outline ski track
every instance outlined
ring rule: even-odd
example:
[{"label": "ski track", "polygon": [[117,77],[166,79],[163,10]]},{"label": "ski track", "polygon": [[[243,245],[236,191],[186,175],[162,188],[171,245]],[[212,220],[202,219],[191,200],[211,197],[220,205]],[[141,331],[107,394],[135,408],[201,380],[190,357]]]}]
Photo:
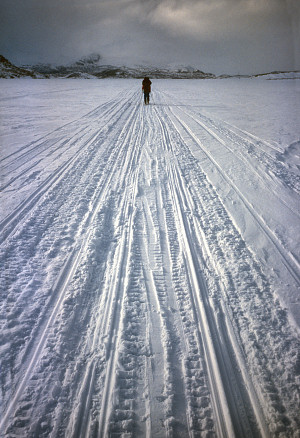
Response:
[{"label": "ski track", "polygon": [[287,202],[275,188],[278,180],[292,192],[299,192],[299,182],[296,175],[288,180],[285,167],[276,159],[278,151],[275,147],[233,127],[181,108],[179,104],[169,106],[167,93],[154,92],[155,105],[140,105],[140,94],[131,90],[96,108],[80,119],[67,124],[5,157],[0,161],[3,196],[9,196],[9,190],[23,190],[24,181],[31,181],[31,191],[24,191],[24,201],[8,211],[0,224],[1,237],[0,261],[4,267],[1,282],[1,318],[0,435],[7,437],[166,437],[170,438],[227,437],[299,437],[300,343],[285,311],[272,291],[272,280],[264,271],[264,266],[248,247],[215,187],[211,184],[194,151],[201,152],[236,194],[257,223],[257,229],[269,239],[294,279],[299,282],[299,264],[252,206],[245,193],[235,185],[233,176],[219,165],[213,150],[222,148],[223,153],[234,155],[247,174],[252,174],[264,189],[287,206]]},{"label": "ski track", "polygon": [[[201,148],[206,155],[216,167],[224,179],[236,193],[265,235],[272,243],[282,258],[287,268],[295,279],[298,285],[300,284],[300,278],[299,273],[300,265],[297,259],[290,251],[286,250],[278,237],[271,231],[263,218],[256,212],[254,208],[237,186],[234,183],[234,178],[225,172],[214,158],[213,156],[205,146],[203,148],[203,140],[199,140],[193,132],[188,126],[185,121],[176,115],[176,120],[180,122],[181,126],[185,129]],[[252,175],[257,174],[260,182],[264,187],[265,191],[270,191],[273,196],[274,197],[278,198],[278,194],[270,188],[270,179],[263,176],[268,174],[268,172],[258,171],[249,161],[249,157],[242,155],[239,149],[232,150],[219,136],[216,131],[207,126],[207,122],[203,116],[204,122],[198,120],[193,116],[190,117],[207,132],[230,152],[236,155],[241,156],[241,160],[252,170]],[[279,198],[280,202],[286,207],[290,209],[293,214],[299,218],[299,212],[291,207],[290,206],[285,199]],[[265,161],[266,153],[261,153],[262,156],[258,162],[260,164]],[[297,192],[297,184],[289,186]],[[241,138],[234,142],[239,146],[241,142]],[[228,162],[232,161],[229,156]],[[274,165],[277,162],[273,159]],[[211,125],[215,128],[217,125]],[[270,165],[267,164],[267,170]],[[247,145],[246,141],[243,143]]]}]

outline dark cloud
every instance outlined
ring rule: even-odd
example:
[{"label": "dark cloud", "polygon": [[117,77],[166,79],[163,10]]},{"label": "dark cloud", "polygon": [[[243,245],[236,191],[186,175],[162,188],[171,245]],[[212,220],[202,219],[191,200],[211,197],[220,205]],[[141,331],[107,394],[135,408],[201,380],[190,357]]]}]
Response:
[{"label": "dark cloud", "polygon": [[113,60],[129,64],[148,62],[154,64],[174,63],[195,65],[207,71],[220,72],[252,72],[299,68],[299,0],[184,0],[85,0],[1,0],[0,30],[1,34],[0,52],[16,63],[29,63],[41,61],[62,62],[80,57],[97,51],[108,60]]}]

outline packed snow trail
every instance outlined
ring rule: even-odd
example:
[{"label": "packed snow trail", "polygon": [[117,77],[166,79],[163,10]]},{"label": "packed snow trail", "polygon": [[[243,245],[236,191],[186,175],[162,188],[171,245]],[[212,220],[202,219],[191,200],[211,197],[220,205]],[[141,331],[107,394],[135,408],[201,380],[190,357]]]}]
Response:
[{"label": "packed snow trail", "polygon": [[[264,220],[264,212],[254,208],[252,199],[234,174],[239,172],[290,210],[291,216],[298,214],[276,188],[283,180],[291,193],[298,190],[297,176],[288,179],[268,149],[255,148],[253,137],[232,127],[187,110],[162,91],[153,93],[155,105],[141,106],[139,92],[132,90],[120,94],[82,117],[3,157],[1,161],[2,191],[22,190],[26,181],[32,182],[21,203],[8,210],[1,223],[1,263],[4,267],[1,297],[1,436],[78,437],[297,437],[299,433],[299,340],[285,312],[273,292],[273,281],[242,235],[218,188],[211,183],[208,174],[217,173],[235,200],[256,225],[256,231],[263,236],[295,282],[300,281],[297,260]],[[222,154],[234,165],[234,170],[220,164]],[[266,167],[271,177],[267,184],[264,177]]]}]

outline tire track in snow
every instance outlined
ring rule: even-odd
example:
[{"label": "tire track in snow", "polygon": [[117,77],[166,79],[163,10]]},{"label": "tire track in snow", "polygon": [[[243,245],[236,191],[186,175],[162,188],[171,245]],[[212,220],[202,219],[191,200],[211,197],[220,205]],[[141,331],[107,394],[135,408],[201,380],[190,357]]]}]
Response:
[{"label": "tire track in snow", "polygon": [[[219,348],[212,336],[211,329],[213,321],[212,316],[209,311],[205,289],[205,284],[200,275],[201,269],[197,263],[195,266],[195,255],[193,254],[192,243],[193,238],[186,219],[185,211],[188,207],[186,200],[184,199],[187,195],[187,190],[180,187],[178,180],[178,163],[174,160],[176,164],[172,163],[166,163],[169,187],[173,206],[178,223],[178,233],[183,244],[183,250],[186,268],[191,287],[192,299],[202,339],[208,376],[214,408],[214,412],[217,420],[217,429],[218,435],[226,437],[235,437],[233,423],[231,418],[223,384],[224,373],[221,375],[219,360],[217,358],[216,352]],[[172,145],[169,134],[165,126],[160,122],[164,138],[164,145]]]},{"label": "tire track in snow", "polygon": [[[128,278],[128,290],[124,295],[123,318],[123,327],[120,332],[121,347],[116,360],[117,376],[112,382],[108,379],[107,400],[116,399],[110,412],[102,411],[102,423],[107,425],[99,428],[100,436],[106,433],[118,436],[123,433],[133,436],[172,436],[176,437],[195,436],[188,432],[189,424],[185,411],[184,390],[181,360],[175,347],[176,343],[178,325],[175,329],[170,303],[175,302],[170,276],[165,273],[169,263],[166,245],[161,237],[166,231],[163,216],[163,210],[158,173],[153,165],[151,178],[153,189],[150,194],[145,185],[142,174],[148,173],[146,156],[150,150],[148,143],[155,144],[158,140],[152,130],[154,119],[146,117],[144,130],[151,132],[148,142],[144,138],[143,172],[141,172],[135,209],[134,231]],[[152,333],[150,328],[143,328],[143,318],[140,314],[145,305],[147,310],[146,318],[153,326],[157,336]],[[135,371],[140,365],[143,377]],[[151,240],[154,232],[156,244]],[[148,196],[152,199],[150,208]]]},{"label": "tire track in snow", "polygon": [[18,401],[25,388],[28,383],[28,381],[32,374],[36,364],[41,355],[47,339],[49,329],[54,323],[56,316],[64,298],[64,294],[70,280],[74,274],[79,262],[80,253],[74,252],[69,258],[54,288],[54,293],[56,296],[56,300],[53,305],[53,309],[50,314],[45,325],[42,327],[42,331],[39,337],[38,343],[33,348],[30,353],[31,353],[29,359],[24,361],[23,366],[25,370],[14,392],[14,394],[5,410],[5,412],[0,421],[0,431],[3,430],[10,416],[15,409]]},{"label": "tire track in snow", "polygon": [[[106,165],[107,169],[105,178],[107,181],[106,186],[102,181],[100,196],[96,197],[95,205],[93,205],[90,212],[85,220],[85,225],[83,228],[87,227],[88,231],[80,245],[80,248],[75,248],[69,257],[67,262],[63,268],[59,277],[54,287],[50,301],[44,311],[45,316],[50,311],[50,317],[48,317],[46,324],[42,323],[42,326],[35,329],[35,337],[39,339],[35,346],[30,343],[27,347],[23,358],[26,371],[19,383],[14,392],[14,396],[5,410],[5,415],[2,419],[0,424],[2,429],[15,408],[17,402],[34,370],[35,365],[42,353],[44,347],[47,340],[49,328],[53,325],[62,303],[68,285],[79,265],[80,261],[86,250],[90,237],[90,231],[89,227],[95,218],[101,206],[106,194],[108,187],[112,180],[118,168],[118,162],[124,154],[124,147],[127,143],[127,133],[122,141],[121,139],[119,147],[115,149],[112,155],[109,159]],[[135,107],[131,112],[130,116],[123,126],[120,137],[124,136],[122,133],[126,134],[126,128],[132,124],[132,121],[135,117]],[[35,345],[36,338],[32,341]],[[30,357],[26,361],[26,356]],[[96,133],[95,138],[98,138]]]},{"label": "tire track in snow", "polygon": [[156,111],[150,107],[147,111],[153,138],[147,148],[147,160],[143,159],[144,167],[139,188],[142,212],[140,228],[142,232],[140,241],[143,263],[143,271],[146,284],[148,307],[152,311],[149,318],[153,329],[149,328],[149,340],[151,355],[146,366],[146,381],[148,380],[146,395],[147,407],[148,436],[199,437],[205,433],[214,437],[214,430],[205,369],[202,344],[189,292],[189,283],[183,264],[180,260],[181,254],[178,244],[174,213],[175,208],[166,176],[166,168],[176,159],[170,147],[169,139]]},{"label": "tire track in snow", "polygon": [[230,358],[229,350],[229,346],[222,347],[224,341],[220,333],[212,312],[210,309],[207,287],[204,279],[201,275],[202,270],[198,260],[194,246],[195,234],[186,218],[186,207],[189,211],[189,203],[186,198],[187,194],[187,190],[182,186],[181,179],[176,169],[170,169],[170,179],[173,187],[174,205],[176,205],[177,218],[180,220],[181,237],[184,241],[186,264],[189,275],[195,308],[197,314],[205,352],[205,357],[214,407],[214,411],[217,421],[217,432],[218,436],[230,437],[237,436],[253,436],[251,430],[251,426],[247,417],[250,414],[245,412],[250,406],[244,407],[241,395],[239,393],[239,386],[245,382],[238,382],[233,372],[235,368]]},{"label": "tire track in snow", "polygon": [[[112,109],[107,109],[101,117],[108,116],[108,127],[106,123],[105,125],[90,136],[90,127],[91,121],[87,120],[87,127],[83,129],[83,131],[87,131],[87,137],[82,145],[82,141],[85,136],[85,132],[81,133],[83,128],[79,128],[79,137],[73,134],[70,140],[66,141],[62,137],[64,149],[65,150],[67,146],[75,146],[78,142],[81,143],[80,149],[74,152],[69,159],[52,172],[13,212],[0,222],[0,230],[3,237],[1,239],[0,244],[12,233],[15,227],[32,209],[40,199],[41,197],[45,195],[50,188],[53,188],[54,184],[60,181],[61,177],[81,156],[85,154],[87,149],[101,139],[103,135],[111,124],[111,118],[116,123],[116,114],[118,119],[122,114],[121,110],[127,107],[127,101],[118,104],[118,102],[114,105]],[[99,108],[97,108],[97,111],[89,113],[89,116],[98,116]],[[49,142],[52,155],[55,151],[52,150],[53,143],[50,136]],[[23,170],[20,175],[23,175]],[[29,170],[26,168],[25,172]],[[60,148],[61,144],[57,147]]]},{"label": "tire track in snow", "polygon": [[[19,149],[8,155],[7,155],[0,159],[0,163],[7,161],[8,159],[13,158],[12,163],[5,163],[5,169],[11,164],[15,163],[19,160],[23,159],[28,156],[33,151],[35,156],[39,154],[45,150],[40,151],[39,149],[52,147],[57,144],[57,139],[53,144],[53,137],[59,134],[63,136],[58,141],[66,140],[65,136],[70,134],[74,136],[78,134],[87,127],[89,122],[99,116],[101,121],[102,118],[114,116],[121,109],[127,104],[127,101],[120,102],[120,96],[118,96],[113,99],[95,108],[77,120],[69,122],[63,125],[51,132],[28,144],[23,146]],[[82,125],[78,131],[77,130],[78,124],[84,121],[87,121],[87,126],[83,128]],[[127,98],[129,99],[133,96],[127,92]],[[122,99],[124,96],[124,92],[122,92]],[[50,139],[50,144],[46,142]],[[26,150],[31,147],[33,149]]]},{"label": "tire track in snow", "polygon": [[[147,396],[149,403],[147,417],[149,423],[147,436],[165,436],[169,437],[186,436],[188,432],[188,424],[186,416],[186,404],[183,381],[181,371],[181,359],[175,346],[180,339],[176,329],[173,313],[177,311],[170,273],[171,262],[169,258],[169,250],[166,238],[166,227],[161,194],[161,190],[157,168],[152,174],[152,189],[145,189],[145,195],[141,194],[143,218],[141,226],[143,233],[140,237],[140,245],[142,253],[143,271],[147,293],[147,304],[149,324],[147,344],[151,346],[151,357],[147,358],[146,373]],[[184,350],[185,345],[181,345]]]},{"label": "tire track in snow", "polygon": [[[264,141],[247,133],[247,137],[243,137],[237,134],[231,129],[229,123],[226,129],[222,126],[203,116],[200,118],[189,111],[178,108],[180,113],[184,116],[187,116],[194,121],[215,140],[242,162],[244,168],[250,168],[253,174],[256,175],[265,191],[270,192],[270,195],[277,199],[295,215],[300,217],[299,211],[295,210],[288,202],[277,193],[278,187],[278,181],[275,182],[270,173],[271,168],[276,166],[274,162],[276,158],[264,150],[260,151],[258,146],[265,143]],[[256,159],[255,164],[249,159],[249,156]],[[251,149],[258,150],[258,153],[253,153]],[[257,142],[253,142],[252,138],[256,138]],[[174,108],[170,111],[175,115]],[[278,152],[281,152],[277,149],[274,149]],[[239,132],[238,128],[234,128]],[[272,147],[268,144],[267,142],[268,147]],[[246,150],[247,155],[244,154]],[[295,187],[293,188],[297,191]]]},{"label": "tire track in snow", "polygon": [[[52,189],[55,183],[59,183],[67,170],[75,161],[81,153],[81,151],[79,151],[65,163],[61,166],[51,175],[26,199],[7,217],[0,223],[0,230],[2,234],[1,238],[0,243],[1,244],[11,235],[24,217],[29,214],[31,210],[35,207],[38,201],[46,194],[49,189]],[[89,146],[90,142],[88,142],[86,146]],[[92,144],[95,138],[91,140]]]},{"label": "tire track in snow", "polygon": [[[151,369],[152,355],[149,343],[149,328],[143,324],[144,319],[141,314],[145,306],[148,276],[145,272],[143,242],[143,216],[140,201],[136,200],[134,208],[135,212],[133,222],[134,233],[131,233],[130,248],[127,265],[127,284],[124,294],[123,314],[121,323],[122,327],[120,331],[119,350],[111,369],[117,369],[114,384],[108,378],[107,385],[107,399],[116,399],[110,412],[104,409],[107,404],[104,398],[102,404],[102,428],[100,422],[99,436],[104,434],[103,430],[112,435],[139,433],[143,436],[151,436],[153,428],[151,424],[157,420],[152,418],[157,414],[157,408],[153,410],[153,405],[149,393],[149,380],[152,376]],[[144,123],[140,128],[142,133],[143,161],[145,161],[145,147],[150,137],[151,126]],[[159,413],[159,419],[155,429],[162,437],[162,425],[164,421],[164,411]],[[158,396],[163,399],[164,380],[163,379]],[[141,188],[139,184],[138,193],[138,199],[142,196],[140,192]],[[141,138],[138,138],[137,145],[141,144]],[[148,322],[151,317],[146,315]],[[141,373],[145,376],[142,379]],[[133,170],[137,166],[132,166]],[[141,372],[136,371],[141,368]],[[113,392],[117,395],[112,396]],[[145,421],[140,419],[144,417]]]},{"label": "tire track in snow", "polygon": [[[119,149],[113,145],[107,150],[102,150],[96,142],[86,153],[82,158],[90,160],[90,164],[87,168],[86,162],[82,159],[76,161],[65,178],[69,178],[68,183],[62,179],[59,186],[55,185],[51,190],[52,193],[46,199],[42,199],[39,206],[39,210],[35,209],[28,221],[23,222],[20,226],[19,236],[12,237],[15,239],[26,236],[26,240],[30,237],[32,224],[37,228],[34,230],[35,238],[34,246],[37,246],[37,239],[41,239],[43,231],[48,233],[49,221],[55,221],[56,216],[55,211],[49,211],[49,204],[52,209],[51,201],[56,203],[56,208],[60,209],[68,195],[72,204],[74,187],[69,182],[76,175],[83,175],[83,178],[89,177],[90,166],[94,166],[91,182],[90,180],[86,186],[86,180],[83,185],[80,180],[79,190],[83,188],[83,193],[78,192],[80,196],[87,194],[92,207],[87,206],[87,212],[81,214],[80,204],[81,200],[78,199],[75,212],[79,211],[82,225],[76,233],[72,228],[73,233],[78,235],[79,242],[80,244],[80,236],[82,228],[89,225],[89,218],[93,216],[89,214],[89,209],[93,209],[93,203],[97,201],[97,197],[100,189],[101,194],[103,183],[107,176],[101,172],[106,168],[110,169],[114,163]],[[18,245],[12,245],[11,250],[6,250],[6,247],[3,248],[4,254],[4,261],[13,265],[12,252],[18,252]],[[131,117],[121,128],[117,135],[123,136],[127,126],[131,119]],[[94,189],[97,188],[92,196],[90,186]],[[99,166],[99,155],[103,162]],[[15,244],[18,242],[13,240],[11,243]],[[77,217],[73,212],[72,217]],[[49,219],[44,220],[49,214]],[[39,230],[41,224],[43,230]],[[68,186],[68,191],[64,188]],[[26,247],[27,241],[24,241]],[[62,235],[66,234],[63,231]],[[57,240],[57,233],[55,237]]]},{"label": "tire track in snow", "polygon": [[174,429],[175,436],[199,437],[206,430],[208,435],[214,436],[214,427],[211,412],[211,403],[207,387],[208,383],[206,366],[204,362],[202,341],[198,326],[198,321],[187,270],[180,243],[180,238],[182,230],[177,224],[176,209],[176,200],[172,194],[173,187],[166,175],[170,166],[177,162],[176,155],[172,149],[169,133],[160,116],[157,112],[157,121],[160,127],[161,142],[160,149],[157,155],[163,157],[159,160],[160,176],[163,187],[160,204],[165,211],[165,218],[161,233],[166,235],[169,255],[171,263],[171,282],[168,289],[168,295],[173,297],[180,315],[177,319],[177,330],[180,334],[180,349],[183,354],[181,367],[183,375],[185,397],[187,429],[185,433],[181,429],[176,428],[176,419]]},{"label": "tire track in snow", "polygon": [[[283,350],[289,357],[289,361],[297,366],[297,340],[284,316],[284,312],[271,295],[270,288],[257,262],[252,260],[253,256],[244,248],[244,243],[234,228],[230,231],[225,230],[233,225],[212,187],[207,182],[200,167],[178,131],[171,129],[175,125],[166,110],[163,116],[165,125],[170,127],[171,139],[170,144],[174,145],[174,151],[178,159],[181,176],[177,179],[180,184],[185,184],[184,195],[190,192],[192,203],[185,213],[192,216],[195,225],[199,221],[201,233],[198,232],[201,250],[212,264],[212,268],[217,274],[216,280],[212,281],[214,273],[205,269],[207,280],[213,285],[213,289],[209,291],[210,301],[217,315],[216,328],[220,335],[225,327],[221,320],[226,321],[229,357],[231,344],[243,377],[248,393],[246,397],[246,406],[250,400],[263,436],[268,436],[268,430],[284,430],[287,436],[293,436],[293,430],[297,430],[298,419],[296,420],[294,408],[297,395],[296,376],[290,387],[294,402],[290,401],[288,394],[289,390],[283,392],[280,399],[278,393],[285,387],[284,368],[279,361]],[[258,345],[263,345],[265,337],[269,338],[270,325],[275,329],[272,335],[276,341],[271,343],[265,354],[257,351],[253,340],[258,337]],[[259,385],[256,379],[250,384],[249,371],[260,378]],[[244,318],[248,319],[250,329],[246,329]],[[256,355],[255,365],[248,359]],[[250,416],[250,426],[253,428],[252,415],[249,410]],[[242,298],[245,310],[238,304]],[[239,328],[232,329],[232,325],[241,324]],[[220,299],[224,304],[223,311],[219,303]],[[282,379],[282,385],[276,383],[277,379]],[[223,297],[217,293],[213,290],[222,291]],[[270,385],[271,375],[276,376]],[[281,405],[280,400],[285,403],[286,409]],[[239,387],[243,395],[243,385]],[[198,228],[194,225],[194,233]],[[264,315],[259,309],[264,309]],[[248,351],[245,357],[243,351]],[[255,311],[255,318],[251,309]],[[235,344],[239,338],[239,345]],[[275,397],[278,403],[273,402]],[[250,369],[257,367],[256,371]],[[255,334],[251,331],[252,326]],[[230,307],[229,312],[226,305]],[[271,409],[266,407],[272,405]]]},{"label": "tire track in snow", "polygon": [[[72,148],[76,149],[76,145],[82,144],[84,137],[89,135],[91,129],[91,125],[95,122],[95,117],[99,117],[97,124],[101,122],[104,127],[101,131],[105,131],[105,126],[107,122],[126,107],[127,101],[120,103],[118,98],[104,104],[91,111],[80,119],[80,126],[78,129],[78,120],[69,123],[57,129],[29,145],[36,144],[33,148],[28,151],[23,152],[17,157],[14,156],[21,151],[28,148],[26,145],[19,150],[1,160],[0,161],[5,161],[12,156],[12,162],[4,164],[0,170],[3,179],[19,168],[23,169],[15,176],[6,183],[0,187],[0,192],[3,191],[36,167],[38,169],[30,175],[24,181],[20,181],[19,189],[26,185],[28,179],[32,181],[37,175],[40,179],[45,170],[49,173],[48,169],[55,160],[65,160],[65,156],[74,155]],[[30,165],[24,169],[28,161]],[[51,176],[51,175],[46,178],[45,183]],[[89,138],[85,141],[90,144]],[[54,174],[58,171],[56,167]],[[42,188],[44,183],[39,186]],[[34,153],[31,157],[30,153]],[[28,200],[30,202],[31,195]],[[82,124],[85,120],[85,125]],[[40,191],[38,186],[37,191]]]},{"label": "tire track in snow", "polygon": [[[171,111],[176,119],[193,140],[199,145],[201,149],[219,172],[228,185],[229,184],[238,196],[258,225],[268,239],[276,249],[284,264],[295,280],[299,286],[300,284],[300,265],[294,254],[284,248],[279,239],[268,226],[264,220],[255,210],[244,194],[238,188],[227,174],[223,171],[221,167],[210,152],[198,138],[187,124],[171,110]],[[218,137],[214,132],[212,134],[214,138]],[[176,128],[176,123],[174,123],[174,127]],[[208,129],[205,126],[204,129]]]},{"label": "tire track in snow", "polygon": [[[121,327],[121,320],[124,304],[125,292],[128,287],[128,270],[129,256],[132,244],[132,227],[135,213],[133,207],[136,194],[136,181],[138,172],[140,156],[140,141],[142,124],[140,120],[141,114],[138,118],[135,110],[131,116],[128,131],[122,141],[124,157],[116,160],[116,170],[110,174],[110,181],[108,185],[113,192],[118,189],[120,196],[118,200],[119,219],[115,226],[120,229],[119,244],[113,258],[110,270],[112,274],[107,279],[100,306],[103,310],[103,316],[96,323],[89,347],[91,352],[100,350],[104,345],[105,355],[105,364],[101,373],[103,377],[103,386],[101,390],[101,405],[99,409],[99,418],[96,422],[95,433],[99,436],[104,436],[108,433],[111,415],[111,400],[116,378],[116,368],[118,364],[118,348],[122,332]],[[80,410],[74,417],[89,417],[88,411],[91,407],[84,400],[86,392],[80,388],[78,392],[84,396],[79,405],[84,405],[84,415]],[[88,364],[83,386],[90,386],[88,374],[95,374],[90,372],[90,368],[94,369],[98,357],[93,355],[92,361]],[[78,424],[70,422],[69,428],[74,436],[78,433]],[[86,424],[80,424],[81,430],[89,430],[90,426]],[[130,144],[128,151],[126,147]]]},{"label": "tire track in snow", "polygon": [[[89,147],[62,176],[60,184],[53,184],[53,198],[40,199],[30,213],[32,221],[45,233],[55,233],[55,229],[45,227],[43,220],[54,208],[58,210],[57,229],[63,231],[65,222],[72,220],[73,241],[68,261],[61,266],[54,257],[55,267],[50,278],[58,278],[51,301],[39,304],[44,310],[25,352],[25,365],[16,371],[17,379],[5,423],[10,434],[55,438],[59,436],[146,437],[192,438],[222,436],[268,437],[269,431],[275,436],[284,433],[290,438],[297,420],[291,414],[296,395],[292,369],[287,371],[278,362],[286,354],[291,364],[292,347],[296,345],[279,304],[274,303],[268,284],[252,254],[246,247],[222,203],[186,144],[168,108],[142,107],[135,105],[141,93],[137,93],[112,120],[105,136],[91,142]],[[15,245],[14,235],[30,227],[28,222],[19,223],[4,244]],[[45,237],[41,235],[30,257],[42,258]],[[285,372],[290,372],[290,385],[282,391],[279,386]],[[264,352],[257,348],[266,338],[270,344]],[[73,186],[71,191],[61,192],[64,184]],[[12,292],[16,292],[20,283],[11,283]],[[58,193],[62,193],[65,206],[59,204]],[[281,349],[281,338],[287,341],[285,349]],[[275,342],[268,335],[271,326]],[[15,276],[26,276],[22,269]],[[290,405],[286,404],[287,394],[291,397]]]},{"label": "tire track in snow", "polygon": [[[128,275],[129,269],[130,255],[133,242],[133,238],[134,204],[135,198],[137,191],[137,181],[139,166],[137,165],[133,172],[129,172],[129,174],[133,173],[129,180],[132,185],[132,194],[128,196],[125,191],[124,204],[122,208],[125,216],[120,218],[122,223],[126,217],[127,225],[123,230],[121,237],[121,243],[119,255],[117,262],[113,271],[117,279],[112,281],[112,285],[115,290],[112,295],[117,297],[117,302],[113,310],[109,331],[105,336],[107,336],[107,364],[106,373],[101,406],[98,430],[98,437],[106,436],[108,431],[111,412],[109,408],[111,404],[112,394],[112,390],[114,387],[114,382],[122,333],[121,321],[122,311],[124,306],[125,292],[128,287],[129,280]],[[125,175],[130,168],[133,160],[129,160],[121,174]],[[139,141],[141,137],[141,130],[139,135],[137,136],[137,140],[133,147],[139,147]]]},{"label": "tire track in snow", "polygon": [[[113,334],[115,327],[119,304],[118,304],[121,286],[122,276],[120,272],[125,249],[123,242],[117,249],[114,262],[111,268],[112,276],[109,280],[109,285],[104,288],[108,290],[103,295],[100,304],[104,314],[103,318],[99,318],[94,330],[92,337],[89,341],[89,347],[92,357],[86,366],[85,376],[82,378],[83,384],[78,387],[78,408],[74,416],[76,421],[71,419],[68,429],[72,436],[81,433],[88,429],[89,419],[89,412],[91,403],[89,401],[91,392],[95,392],[92,387],[95,382],[95,370],[99,361],[95,352],[101,351],[100,345],[102,341],[105,346],[103,354],[106,360],[109,360],[110,352],[114,345]],[[135,128],[133,121],[136,116],[136,111],[132,111],[126,123],[123,128],[124,138],[120,134],[121,144],[118,155],[114,157],[113,164],[113,168],[105,174],[103,185],[104,188],[101,193],[101,199],[97,201],[100,207],[109,201],[110,193],[115,191],[114,186],[116,178],[121,183],[117,176],[119,172],[119,162],[122,162],[125,157],[126,153],[125,147],[128,143]],[[119,222],[122,224],[126,221],[126,216],[128,205],[118,206],[121,211]],[[93,219],[88,221],[88,224],[92,223],[100,208],[93,210]],[[123,204],[127,198],[126,193],[122,197]],[[123,235],[121,242],[127,239]]]}]

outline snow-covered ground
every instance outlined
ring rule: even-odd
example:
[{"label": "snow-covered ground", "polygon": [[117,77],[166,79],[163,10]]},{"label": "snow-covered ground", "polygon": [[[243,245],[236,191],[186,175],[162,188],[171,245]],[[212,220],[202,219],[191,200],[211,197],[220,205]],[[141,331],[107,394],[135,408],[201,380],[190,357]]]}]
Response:
[{"label": "snow-covered ground", "polygon": [[0,435],[7,437],[229,437],[300,437],[300,431],[300,296],[299,292],[300,88],[298,80],[235,79],[194,81],[154,80],[150,106],[143,106],[140,82],[135,80],[26,80],[0,80],[1,102],[1,174],[0,259],[1,263],[0,334]]}]

